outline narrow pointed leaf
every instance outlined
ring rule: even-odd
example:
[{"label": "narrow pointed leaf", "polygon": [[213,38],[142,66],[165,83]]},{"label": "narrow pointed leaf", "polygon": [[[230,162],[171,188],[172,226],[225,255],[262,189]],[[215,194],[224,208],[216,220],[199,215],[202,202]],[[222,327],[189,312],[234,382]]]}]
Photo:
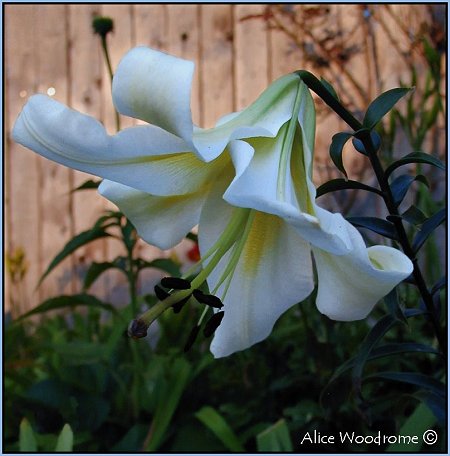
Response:
[{"label": "narrow pointed leaf", "polygon": [[420,182],[429,187],[428,181],[425,176],[421,175],[414,176],[405,174],[406,175],[401,175],[396,178],[390,185],[392,194],[396,205],[400,205],[407,193],[412,183],[416,181]]},{"label": "narrow pointed leaf", "polygon": [[359,182],[351,180],[341,179],[333,179],[321,185],[317,190],[316,198],[331,192],[349,189],[358,189],[367,191],[375,193],[381,196],[382,192],[375,188]]},{"label": "narrow pointed leaf", "polygon": [[361,345],[358,353],[355,359],[355,364],[352,373],[352,383],[355,390],[361,392],[362,374],[364,367],[374,347],[381,339],[393,326],[399,322],[397,318],[391,315],[386,315],[376,323],[374,327],[369,332]]},{"label": "narrow pointed leaf", "polygon": [[446,388],[442,382],[428,375],[414,372],[380,372],[367,376],[364,380],[377,380],[382,379],[405,383],[419,387],[432,392],[442,398],[445,398]]},{"label": "narrow pointed leaf", "polygon": [[343,132],[335,134],[332,138],[332,141],[329,152],[332,160],[336,167],[347,177],[347,174],[344,167],[342,158],[343,148],[348,140],[352,137],[352,134]]},{"label": "narrow pointed leaf", "polygon": [[339,101],[339,97],[338,97],[337,93],[333,87],[330,83],[330,82],[325,79],[326,78],[321,77],[320,81],[322,84],[327,90],[335,99]]},{"label": "narrow pointed leaf", "polygon": [[89,243],[101,238],[110,237],[111,235],[105,231],[105,228],[95,228],[83,232],[77,235],[70,240],[64,247],[61,251],[52,261],[45,272],[40,279],[38,285],[39,286],[42,282],[52,270],[66,258],[75,251],[79,248]]},{"label": "narrow pointed leaf", "polygon": [[395,88],[385,92],[376,98],[369,106],[365,115],[363,122],[363,126],[367,128],[371,129],[394,107],[397,102],[411,90],[410,88]]},{"label": "narrow pointed leaf", "polygon": [[390,176],[394,170],[401,166],[408,164],[415,163],[422,163],[431,165],[443,170],[446,169],[445,165],[437,158],[429,154],[421,152],[413,152],[401,158],[390,165],[385,171],[386,178]]},{"label": "narrow pointed leaf", "polygon": [[445,288],[447,283],[447,277],[445,276],[443,276],[435,283],[431,290],[431,294],[433,295],[434,294],[443,288]]},{"label": "narrow pointed leaf", "polygon": [[23,418],[20,424],[19,443],[19,451],[24,453],[37,452],[37,445],[36,440],[33,429],[27,419]]},{"label": "narrow pointed leaf", "polygon": [[172,260],[168,259],[160,258],[162,259],[156,259],[149,262],[141,259],[135,260],[139,270],[147,268],[152,268],[159,269],[168,273],[173,277],[178,277],[181,275],[180,266]]},{"label": "narrow pointed leaf", "polygon": [[420,391],[416,392],[413,396],[425,404],[433,413],[438,422],[443,426],[444,426],[446,419],[446,408],[445,403],[440,396],[430,391],[424,391]]},{"label": "narrow pointed leaf", "polygon": [[357,227],[366,228],[376,233],[386,237],[394,240],[398,240],[398,238],[394,225],[390,222],[386,220],[374,217],[347,217],[347,220],[352,224]]},{"label": "narrow pointed leaf", "polygon": [[83,287],[86,291],[99,277],[101,275],[108,270],[114,268],[121,270],[116,264],[109,262],[105,262],[99,263],[93,262],[89,267],[88,271],[86,273],[84,280]]},{"label": "narrow pointed leaf", "polygon": [[171,365],[167,367],[166,376],[164,383],[164,388],[158,396],[158,401],[151,426],[151,436],[144,450],[147,452],[154,452],[161,446],[166,436],[166,432],[171,422],[173,416],[179,404],[182,395],[187,386],[192,373],[192,368],[188,361],[183,358],[176,358]]},{"label": "narrow pointed leaf", "polygon": [[384,297],[384,301],[389,310],[390,314],[394,317],[405,322],[407,321],[404,313],[404,309],[399,302],[398,297],[397,288],[394,288],[390,293]]},{"label": "narrow pointed leaf", "polygon": [[245,449],[241,443],[233,430],[222,416],[213,408],[208,406],[204,406],[195,414],[196,418],[200,420],[207,428],[211,430],[214,434],[230,452],[245,452]]},{"label": "narrow pointed leaf", "polygon": [[420,225],[424,222],[425,222],[427,218],[425,214],[418,208],[414,205],[411,205],[408,209],[401,214],[401,215],[404,220],[412,225]]},{"label": "narrow pointed leaf", "polygon": [[436,228],[446,220],[446,214],[445,207],[434,214],[434,215],[429,218],[422,224],[421,231],[417,233],[413,241],[412,248],[415,253],[417,253],[428,238],[432,234]]},{"label": "narrow pointed leaf", "polygon": [[293,446],[288,427],[284,419],[280,419],[280,420],[256,436],[258,452],[293,452]]},{"label": "narrow pointed leaf", "polygon": [[[412,414],[408,418],[400,429],[398,434],[402,436],[422,436],[425,431],[433,428],[435,424],[436,420],[432,413],[427,406],[423,404],[419,404]],[[427,447],[427,446],[420,437],[416,443],[401,441],[400,440],[395,443],[390,444],[388,448],[385,451],[389,453],[406,453],[419,452],[423,447]]]},{"label": "narrow pointed leaf", "polygon": [[41,304],[19,317],[17,321],[19,321],[33,315],[40,314],[53,310],[72,308],[82,305],[107,310],[113,313],[117,312],[115,308],[110,304],[101,301],[93,295],[85,294],[77,294],[75,295],[62,295],[52,298],[46,300]]}]

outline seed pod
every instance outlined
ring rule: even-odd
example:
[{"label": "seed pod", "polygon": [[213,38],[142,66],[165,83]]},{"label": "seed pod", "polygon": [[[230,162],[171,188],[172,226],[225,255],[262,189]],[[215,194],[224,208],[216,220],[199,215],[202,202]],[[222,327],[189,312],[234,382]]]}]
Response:
[{"label": "seed pod", "polygon": [[224,313],[225,312],[221,311],[216,313],[206,322],[205,327],[203,331],[205,337],[210,337],[216,330],[220,324],[224,316]]},{"label": "seed pod", "polygon": [[181,278],[171,277],[164,277],[161,281],[161,285],[165,288],[169,289],[186,290],[190,289],[191,285],[189,281]]},{"label": "seed pod", "polygon": [[193,327],[187,339],[184,347],[184,351],[185,353],[190,350],[196,339],[201,327],[197,325]]},{"label": "seed pod", "polygon": [[130,322],[128,329],[128,334],[130,338],[137,339],[142,338],[147,336],[147,332],[149,325],[144,322],[143,320],[139,319],[135,319]]},{"label": "seed pod", "polygon": [[219,309],[223,307],[223,304],[220,299],[216,296],[204,293],[200,290],[197,289],[193,291],[193,295],[198,302],[204,304],[205,304],[211,307]]}]

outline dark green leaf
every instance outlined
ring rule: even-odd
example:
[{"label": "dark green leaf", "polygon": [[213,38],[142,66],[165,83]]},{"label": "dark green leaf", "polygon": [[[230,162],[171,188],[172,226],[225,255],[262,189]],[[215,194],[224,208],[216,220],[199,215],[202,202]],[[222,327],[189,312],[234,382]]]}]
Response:
[{"label": "dark green leaf", "polygon": [[84,182],[84,183],[72,190],[70,191],[72,192],[81,191],[79,190],[97,189],[99,186],[101,182],[101,180],[93,180],[91,179]]},{"label": "dark green leaf", "polygon": [[395,288],[383,298],[388,308],[391,315],[396,318],[405,322],[406,322],[406,318],[404,314],[404,310],[399,301],[398,298],[397,288]]},{"label": "dark green leaf", "polygon": [[442,398],[445,398],[446,388],[443,383],[428,375],[412,372],[380,372],[367,376],[364,380],[375,380],[384,379],[414,385],[432,392]]},{"label": "dark green leaf", "polygon": [[421,152],[414,152],[407,155],[392,163],[385,171],[386,178],[390,176],[394,170],[401,166],[412,163],[422,163],[429,164],[438,168],[444,170],[446,169],[444,164],[437,158],[429,154]]},{"label": "dark green leaf", "polygon": [[343,179],[333,179],[321,185],[317,190],[316,198],[331,192],[349,189],[359,189],[372,192],[377,194],[382,195],[381,191],[375,188],[356,181]]},{"label": "dark green leaf", "polygon": [[83,286],[84,290],[87,290],[98,278],[102,274],[106,271],[112,268],[117,268],[120,270],[116,264],[109,262],[105,262],[99,263],[93,262],[89,267],[86,273]]},{"label": "dark green leaf", "polygon": [[446,287],[447,281],[447,277],[445,276],[443,276],[435,283],[431,290],[431,294],[433,295],[434,294],[443,288]]},{"label": "dark green leaf", "polygon": [[158,403],[153,417],[151,438],[146,446],[145,451],[149,452],[153,452],[159,448],[165,437],[166,431],[178,406],[182,395],[189,381],[192,371],[191,365],[183,358],[176,358],[167,373],[167,377],[164,383],[165,388],[158,396]]},{"label": "dark green leaf", "polygon": [[20,424],[19,442],[19,446],[20,452],[28,453],[37,451],[37,445],[35,436],[32,428],[30,424],[26,418],[23,418]]},{"label": "dark green leaf", "polygon": [[280,420],[256,436],[258,452],[293,452],[293,446],[288,427],[284,419],[280,419]]},{"label": "dark green leaf", "polygon": [[361,392],[362,374],[365,365],[374,347],[380,340],[393,326],[399,322],[398,318],[391,315],[386,315],[378,321],[371,329],[362,343],[355,359],[354,367],[352,373],[352,383],[354,388],[357,392]]},{"label": "dark green leaf", "polygon": [[443,401],[442,397],[430,391],[423,390],[416,392],[413,396],[422,402],[426,404],[433,413],[440,424],[444,426],[446,419],[446,412],[445,401]]},{"label": "dark green leaf", "polygon": [[386,220],[374,217],[347,217],[348,221],[355,226],[368,229],[376,233],[386,237],[394,240],[398,240],[398,238],[394,225],[390,222]]},{"label": "dark green leaf", "polygon": [[365,115],[363,122],[363,126],[367,128],[372,129],[384,116],[387,113],[392,109],[397,102],[411,90],[410,88],[395,88],[385,92],[376,98],[369,106]]},{"label": "dark green leaf", "polygon": [[333,87],[325,78],[321,77],[320,81],[322,84],[327,90],[335,99],[339,101],[339,97],[338,97],[337,93]]},{"label": "dark green leaf", "polygon": [[61,355],[66,361],[68,365],[77,366],[96,363],[107,359],[109,352],[108,348],[105,344],[77,341],[64,343],[60,342],[56,344],[50,344],[46,345],[52,352]]},{"label": "dark green leaf", "polygon": [[435,213],[434,215],[429,218],[422,224],[421,231],[417,233],[413,241],[412,246],[413,252],[417,253],[428,238],[432,234],[436,228],[446,220],[446,212],[444,208]]},{"label": "dark green leaf", "polygon": [[161,270],[167,272],[170,276],[175,277],[179,277],[181,274],[180,267],[177,263],[170,259],[160,258],[162,259],[156,259],[149,262],[141,259],[137,260],[137,265],[139,269],[150,268],[160,269]]},{"label": "dark green leaf", "polygon": [[375,131],[369,132],[366,128],[358,131],[353,135],[356,136],[352,139],[352,143],[356,151],[362,154],[367,156],[369,155],[363,142],[360,138],[367,137],[367,134],[370,133],[371,146],[374,152],[376,152],[380,149],[381,145],[381,138],[379,134]]},{"label": "dark green leaf", "polygon": [[342,132],[336,134],[332,137],[332,141],[329,152],[332,160],[336,167],[347,177],[347,174],[343,165],[342,156],[344,146],[348,140],[352,137],[351,133]]},{"label": "dark green leaf", "polygon": [[420,182],[429,187],[427,179],[422,175],[413,176],[406,174],[405,175],[401,175],[396,178],[390,185],[394,201],[397,207],[402,202],[409,188],[414,181]]},{"label": "dark green leaf", "polygon": [[194,415],[207,427],[208,427],[230,452],[245,452],[245,448],[244,448],[233,430],[222,416],[213,408],[208,406],[204,406]]},{"label": "dark green leaf", "polygon": [[40,279],[38,285],[39,286],[48,274],[59,264],[66,258],[75,251],[79,248],[91,242],[101,238],[109,237],[111,235],[105,231],[105,228],[95,228],[83,232],[77,235],[68,242],[61,251],[52,261],[45,272]]},{"label": "dark green leaf", "polygon": [[115,313],[118,311],[110,304],[101,301],[93,295],[85,294],[78,294],[76,295],[63,295],[48,299],[28,312],[19,317],[17,321],[22,320],[32,315],[44,313],[53,310],[67,308],[71,308],[82,305],[92,307],[100,308]]},{"label": "dark green leaf", "polygon": [[409,223],[413,225],[421,225],[427,218],[425,214],[418,208],[414,205],[411,205],[408,209],[401,214],[402,218]]},{"label": "dark green leaf", "polygon": [[59,434],[55,449],[55,452],[72,452],[73,448],[73,433],[71,428],[69,424],[65,424],[60,434]]},{"label": "dark green leaf", "polygon": [[134,227],[131,222],[127,219],[126,220],[125,225],[121,227],[122,234],[125,245],[130,252],[134,247],[138,239],[136,231]]}]

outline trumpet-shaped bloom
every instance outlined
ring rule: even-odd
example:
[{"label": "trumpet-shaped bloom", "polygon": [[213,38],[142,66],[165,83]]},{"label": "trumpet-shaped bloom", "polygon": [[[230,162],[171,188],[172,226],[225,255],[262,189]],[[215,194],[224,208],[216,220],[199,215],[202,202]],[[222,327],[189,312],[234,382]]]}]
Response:
[{"label": "trumpet-shaped bloom", "polygon": [[[268,336],[279,316],[294,304],[306,298],[314,288],[311,255],[313,251],[319,278],[317,305],[321,312],[336,320],[352,320],[364,318],[377,302],[412,271],[411,261],[400,252],[389,247],[377,246],[367,249],[358,231],[339,214],[332,214],[316,205],[312,173],[312,153],[314,144],[315,112],[309,91],[294,73],[276,80],[248,109],[224,117],[213,129],[200,129],[193,125],[190,109],[190,93],[193,71],[193,63],[147,48],[136,48],[128,53],[119,64],[113,82],[113,99],[118,112],[146,121],[148,125],[129,128],[111,137],[95,119],[76,112],[45,96],[36,95],[27,102],[14,127],[14,140],[48,158],[67,166],[105,178],[99,189],[100,193],[115,203],[134,224],[143,239],[162,248],[168,248],[178,243],[193,226],[199,224],[199,241],[203,268],[187,290],[175,292],[177,300],[186,298],[206,279],[212,293],[221,297],[224,303],[224,318],[215,333],[211,349],[217,358],[248,347]],[[149,311],[148,321],[173,303],[172,296]]]}]

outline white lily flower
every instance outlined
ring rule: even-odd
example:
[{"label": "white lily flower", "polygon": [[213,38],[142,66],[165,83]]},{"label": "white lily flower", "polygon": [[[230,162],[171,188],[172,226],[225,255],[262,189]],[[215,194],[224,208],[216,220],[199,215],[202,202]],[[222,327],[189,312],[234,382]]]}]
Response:
[{"label": "white lily flower", "polygon": [[339,214],[332,214],[315,205],[315,189],[311,179],[315,121],[314,107],[308,90],[295,74],[277,79],[247,110],[224,117],[214,128],[204,130],[193,126],[189,103],[193,69],[193,63],[146,48],[135,48],[126,55],[119,65],[113,81],[113,100],[120,113],[144,120],[153,124],[129,128],[111,137],[95,119],[76,112],[45,96],[36,95],[28,101],[16,123],[13,134],[16,141],[48,158],[67,166],[104,177],[99,192],[117,204],[136,227],[143,239],[162,248],[168,248],[178,243],[191,228],[199,223],[199,241],[203,268],[188,290],[180,290],[158,304],[145,317],[148,322],[172,304],[186,297],[206,279],[213,294],[221,296],[224,303],[224,318],[215,335],[210,349],[217,358],[248,347],[268,336],[279,316],[294,304],[306,298],[314,288],[311,257],[311,245],[319,274],[318,308],[333,319],[350,320],[364,318],[377,302],[412,271],[411,261],[398,250],[380,246],[366,249],[360,234]]}]

